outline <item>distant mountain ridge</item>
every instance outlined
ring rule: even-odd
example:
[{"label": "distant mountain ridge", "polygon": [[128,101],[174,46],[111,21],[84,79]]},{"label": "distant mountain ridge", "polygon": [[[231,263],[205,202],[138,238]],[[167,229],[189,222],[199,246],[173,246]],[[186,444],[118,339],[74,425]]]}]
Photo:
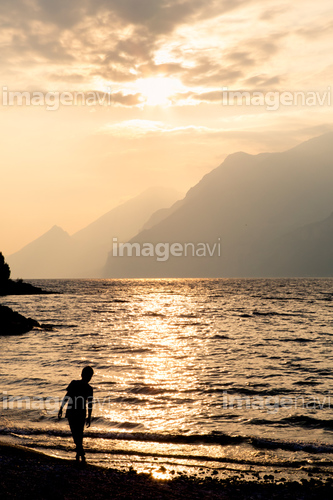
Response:
[{"label": "distant mountain ridge", "polygon": [[[323,258],[322,239],[316,240],[310,235],[304,243],[304,266],[300,265],[303,228],[311,225],[319,231],[323,220],[327,231],[331,231],[328,218],[333,211],[333,134],[331,132],[305,142],[285,152],[251,155],[242,152],[229,155],[221,165],[203,177],[201,181],[189,191],[184,199],[158,216],[153,216],[150,223],[129,242],[141,245],[148,242],[154,245],[165,242],[169,245],[177,242],[181,244],[205,242],[211,245],[221,238],[221,257],[170,256],[165,262],[158,261],[155,256],[135,257],[115,257],[110,253],[103,275],[110,278],[167,277],[227,277],[333,275],[330,259],[323,266],[318,264]],[[307,274],[307,266],[311,259],[318,263]],[[280,255],[284,254],[284,261],[277,265],[276,248]],[[332,254],[331,239],[324,240],[328,246],[327,252]]]},{"label": "distant mountain ridge", "polygon": [[86,227],[77,232],[71,236],[60,227],[54,226],[44,234],[17,252],[7,257],[13,276],[21,278],[92,278],[101,277],[101,272],[112,244],[112,238],[116,237],[120,241],[126,241],[137,233],[153,213],[159,209],[169,207],[180,197],[175,190],[167,188],[150,188],[136,197],[111,210]]},{"label": "distant mountain ridge", "polygon": [[68,261],[72,259],[72,250],[71,239],[68,233],[58,226],[54,225],[51,229],[32,242],[28,244],[19,251],[9,256],[7,260],[11,268],[13,276],[17,278],[35,278],[58,277],[62,277],[65,271],[67,265],[71,265]]},{"label": "distant mountain ridge", "polygon": [[296,229],[290,233],[284,235],[271,243],[270,251],[266,252],[267,258],[262,263],[262,269],[267,273],[280,276],[288,276],[292,275],[306,277],[329,277],[333,276],[333,212],[329,217],[322,221],[306,225]]},{"label": "distant mountain ridge", "polygon": [[[332,262],[333,248],[333,133],[331,132],[302,143],[286,152],[252,155],[242,152],[229,155],[221,165],[203,177],[200,182],[190,189],[181,201],[173,190],[152,189],[112,210],[72,236],[56,226],[12,256],[6,257],[14,276],[26,278],[84,278],[215,277],[296,276],[333,276]],[[207,251],[204,257],[198,253],[194,255],[169,255],[164,260],[152,255],[124,257],[114,257],[111,252],[113,236],[120,243],[129,242],[142,246],[146,244],[165,249],[173,244],[194,246],[207,245]],[[218,241],[222,255],[209,255],[208,249],[216,247]]]}]

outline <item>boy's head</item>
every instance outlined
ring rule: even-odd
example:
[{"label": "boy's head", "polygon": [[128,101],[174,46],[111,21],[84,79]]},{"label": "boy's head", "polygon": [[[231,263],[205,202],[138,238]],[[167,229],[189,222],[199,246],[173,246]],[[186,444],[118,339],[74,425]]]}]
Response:
[{"label": "boy's head", "polygon": [[91,379],[93,375],[94,372],[92,367],[88,366],[87,366],[83,368],[81,375],[82,380],[88,383]]}]

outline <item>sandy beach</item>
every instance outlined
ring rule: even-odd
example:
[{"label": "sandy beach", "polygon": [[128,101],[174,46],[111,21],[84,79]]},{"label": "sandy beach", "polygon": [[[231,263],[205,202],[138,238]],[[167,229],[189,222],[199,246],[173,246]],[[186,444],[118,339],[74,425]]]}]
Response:
[{"label": "sandy beach", "polygon": [[58,499],[129,499],[133,498],[148,500],[172,499],[176,500],[259,499],[319,499],[323,500],[332,498],[332,480],[328,477],[325,483],[312,479],[300,482],[275,482],[273,476],[267,477],[262,481],[250,481],[239,476],[222,481],[212,478],[201,479],[197,477],[182,475],[168,481],[160,481],[147,474],[139,474],[130,470],[125,472],[114,469],[104,469],[87,464],[86,466],[78,465],[73,461],[54,458],[20,447],[0,445],[0,496],[1,500],[10,499]]}]

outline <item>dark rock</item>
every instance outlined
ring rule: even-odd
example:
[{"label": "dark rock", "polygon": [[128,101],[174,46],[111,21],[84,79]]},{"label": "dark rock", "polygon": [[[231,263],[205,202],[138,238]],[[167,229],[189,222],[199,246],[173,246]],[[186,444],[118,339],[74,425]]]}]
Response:
[{"label": "dark rock", "polygon": [[40,287],[33,286],[32,284],[26,283],[21,280],[14,281],[10,279],[6,281],[1,283],[0,284],[0,296],[11,295],[22,295],[45,294],[49,294],[54,292],[43,291]]},{"label": "dark rock", "polygon": [[0,296],[10,295],[43,294],[49,294],[54,292],[43,291],[40,287],[34,286],[28,283],[24,283],[22,279],[15,281],[9,278],[11,273],[10,268],[6,262],[2,253],[0,251]]},{"label": "dark rock", "polygon": [[35,327],[40,327],[40,324],[35,320],[31,318],[27,318],[9,308],[10,307],[0,305],[0,335],[17,335],[26,333],[30,331]]}]

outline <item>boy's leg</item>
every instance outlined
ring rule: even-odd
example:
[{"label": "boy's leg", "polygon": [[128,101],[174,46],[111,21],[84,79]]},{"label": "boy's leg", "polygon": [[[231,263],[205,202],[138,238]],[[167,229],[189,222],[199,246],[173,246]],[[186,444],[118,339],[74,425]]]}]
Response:
[{"label": "boy's leg", "polygon": [[81,418],[69,418],[69,423],[74,443],[75,443],[76,447],[76,451],[78,455],[83,456],[84,456],[83,443],[83,433],[85,420]]}]

